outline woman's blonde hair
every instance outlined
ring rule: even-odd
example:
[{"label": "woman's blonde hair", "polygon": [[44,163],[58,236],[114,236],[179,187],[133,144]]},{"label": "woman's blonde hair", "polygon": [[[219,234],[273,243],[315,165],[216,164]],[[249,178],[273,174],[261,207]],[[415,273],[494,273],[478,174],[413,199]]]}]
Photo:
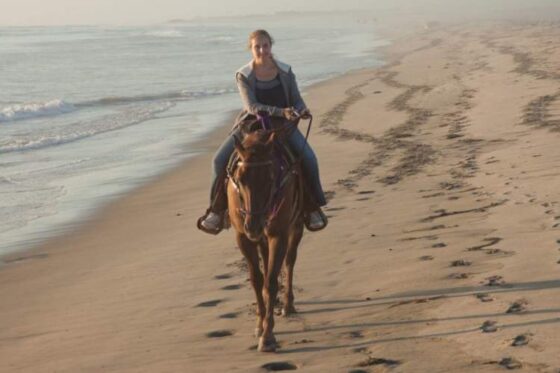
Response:
[{"label": "woman's blonde hair", "polygon": [[258,37],[264,37],[268,39],[271,46],[274,42],[274,40],[271,36],[266,30],[262,29],[258,29],[250,33],[248,41],[248,49],[251,49],[252,45],[252,41]]}]

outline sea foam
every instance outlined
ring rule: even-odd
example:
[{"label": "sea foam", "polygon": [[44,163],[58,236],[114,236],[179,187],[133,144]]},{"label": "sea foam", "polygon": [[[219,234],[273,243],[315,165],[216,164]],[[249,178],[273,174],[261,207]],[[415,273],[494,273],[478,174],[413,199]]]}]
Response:
[{"label": "sea foam", "polygon": [[153,118],[157,114],[166,111],[175,105],[171,102],[163,102],[158,104],[146,105],[139,105],[114,114],[107,115],[91,121],[82,122],[78,122],[68,126],[53,128],[43,131],[35,131],[26,135],[11,139],[4,142],[0,141],[0,154],[49,147],[68,143],[111,131],[120,129],[140,123]]},{"label": "sea foam", "polygon": [[54,115],[71,112],[75,110],[75,106],[60,99],[55,99],[50,101],[35,103],[27,103],[10,105],[1,109],[0,114],[0,123],[5,122],[38,117]]}]

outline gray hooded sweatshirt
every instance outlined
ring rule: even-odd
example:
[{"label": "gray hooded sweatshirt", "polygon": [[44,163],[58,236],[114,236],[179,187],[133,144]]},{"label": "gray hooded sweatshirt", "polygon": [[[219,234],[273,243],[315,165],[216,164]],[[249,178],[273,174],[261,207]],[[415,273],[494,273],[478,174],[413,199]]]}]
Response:
[{"label": "gray hooded sweatshirt", "polygon": [[[251,114],[255,116],[260,112],[267,112],[270,116],[283,117],[283,108],[276,107],[262,104],[257,101],[256,94],[256,75],[253,66],[253,61],[251,61],[239,69],[236,73],[236,78],[237,84],[243,104],[243,109],[236,118],[235,124],[237,125]],[[274,60],[278,68],[278,73],[284,92],[289,107],[293,107],[299,112],[307,108],[305,103],[302,98],[297,85],[296,78],[292,70],[290,65],[284,63],[277,60]]]}]

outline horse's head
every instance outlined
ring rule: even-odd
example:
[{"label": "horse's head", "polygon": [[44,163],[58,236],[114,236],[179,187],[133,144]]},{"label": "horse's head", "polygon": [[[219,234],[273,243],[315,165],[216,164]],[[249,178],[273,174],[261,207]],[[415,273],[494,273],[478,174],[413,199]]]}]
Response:
[{"label": "horse's head", "polygon": [[272,153],[274,137],[274,134],[269,131],[259,130],[246,135],[242,141],[235,137],[235,146],[240,158],[233,176],[235,183],[237,187],[241,205],[240,211],[244,216],[244,230],[247,237],[254,241],[258,241],[262,236],[266,221],[272,202],[274,191],[274,174]]}]

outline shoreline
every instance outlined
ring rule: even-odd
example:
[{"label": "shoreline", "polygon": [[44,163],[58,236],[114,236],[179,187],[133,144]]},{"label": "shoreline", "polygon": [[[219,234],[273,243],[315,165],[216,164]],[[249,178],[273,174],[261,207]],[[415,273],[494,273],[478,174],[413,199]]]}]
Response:
[{"label": "shoreline", "polygon": [[[6,327],[0,333],[1,368],[11,371],[220,371],[261,372],[265,363],[286,361],[307,372],[349,371],[356,369],[413,371],[498,372],[510,367],[527,371],[553,372],[560,364],[557,354],[558,268],[559,194],[552,169],[559,159],[555,126],[559,80],[555,70],[560,50],[552,44],[560,34],[558,25],[489,23],[442,25],[400,37],[382,54],[390,59],[380,68],[359,70],[309,87],[305,98],[316,119],[310,141],[320,161],[323,184],[331,199],[325,211],[331,218],[328,230],[305,235],[300,247],[295,277],[297,316],[287,319],[277,318],[275,332],[281,347],[276,355],[253,352],[254,301],[242,260],[230,230],[215,237],[196,231],[195,218],[206,209],[210,152],[203,153],[166,175],[115,202],[79,231],[49,243],[43,255],[20,265],[14,261],[0,270],[4,299],[0,307]],[[222,136],[217,134],[200,148],[213,149]],[[227,331],[223,337],[211,337],[215,331]]]},{"label": "shoreline", "polygon": [[[131,195],[139,192],[175,172],[179,169],[186,167],[192,162],[193,158],[199,157],[211,152],[211,147],[220,141],[231,128],[230,121],[226,121],[189,145],[189,150],[193,155],[150,178],[145,182],[132,187],[128,191],[118,193],[107,200],[98,202],[91,212],[80,218],[78,222],[74,222],[64,223],[57,227],[57,232],[52,236],[38,238],[36,243],[31,243],[26,247],[15,249],[5,253],[0,253],[0,272],[2,267],[2,263],[25,260],[25,254],[36,255],[35,251],[39,251],[43,247],[51,245],[51,241],[61,240],[66,236],[78,234],[89,225],[102,218],[113,205],[121,203]],[[232,112],[227,115],[231,120],[237,114]]]},{"label": "shoreline", "polygon": [[[62,223],[56,227],[57,232],[49,236],[45,236],[34,239],[35,243],[30,243],[24,247],[13,249],[4,253],[0,253],[0,271],[2,271],[2,265],[25,260],[27,256],[36,257],[41,254],[34,251],[40,251],[42,247],[49,246],[51,242],[61,239],[69,235],[77,234],[89,224],[98,219],[104,214],[105,210],[110,209],[112,205],[118,203],[129,195],[136,193],[146,187],[185,167],[188,167],[189,162],[195,157],[207,155],[214,152],[221,143],[231,128],[234,119],[238,112],[236,109],[225,115],[229,118],[221,124],[217,126],[201,138],[189,145],[189,152],[195,154],[190,157],[167,169],[155,175],[145,182],[131,188],[124,192],[120,192],[108,200],[99,202],[92,210],[92,212],[80,217],[78,222],[72,222]],[[365,67],[356,69],[352,69],[314,83],[306,87],[301,91],[304,98],[308,92],[319,87],[323,84],[333,80],[342,78],[347,75],[351,75],[362,71],[376,69],[384,66],[385,62],[381,62],[379,66],[373,67]],[[376,61],[384,61],[384,49],[389,47],[389,45],[383,45],[375,48],[372,54]],[[379,50],[379,55],[375,54]],[[206,209],[201,212],[202,214]]]}]

